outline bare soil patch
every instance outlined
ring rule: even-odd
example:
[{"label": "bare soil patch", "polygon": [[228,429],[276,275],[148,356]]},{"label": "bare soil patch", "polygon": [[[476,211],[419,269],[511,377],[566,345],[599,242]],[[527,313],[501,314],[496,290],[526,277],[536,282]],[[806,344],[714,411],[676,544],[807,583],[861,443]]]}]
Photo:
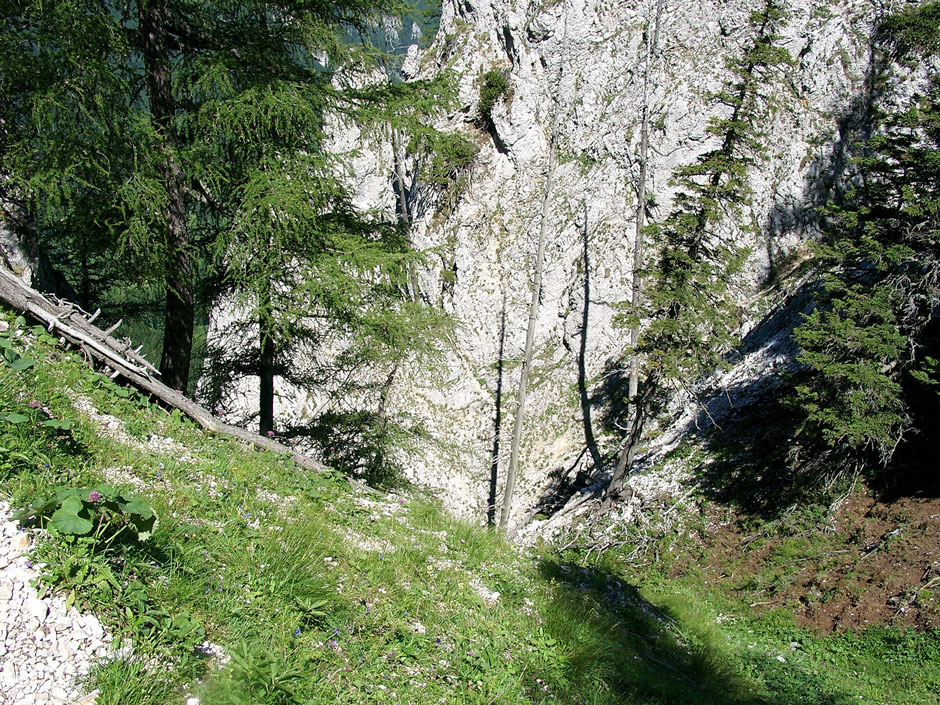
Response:
[{"label": "bare soil patch", "polygon": [[821,521],[813,526],[762,525],[755,530],[752,522],[740,516],[710,516],[712,529],[703,535],[705,578],[746,599],[755,611],[784,607],[794,610],[795,622],[821,633],[861,629],[870,625],[887,624],[923,629],[940,628],[940,499],[908,497],[888,503],[879,501],[863,488],[855,491],[828,521]]}]

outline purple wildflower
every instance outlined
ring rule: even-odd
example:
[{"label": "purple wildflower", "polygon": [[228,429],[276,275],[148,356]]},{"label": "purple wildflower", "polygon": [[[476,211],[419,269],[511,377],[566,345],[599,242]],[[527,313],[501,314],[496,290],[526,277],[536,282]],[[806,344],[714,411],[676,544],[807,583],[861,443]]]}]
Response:
[{"label": "purple wildflower", "polygon": [[42,406],[41,402],[37,400],[33,399],[28,402],[27,406],[34,409],[39,408]]},{"label": "purple wildflower", "polygon": [[160,470],[158,470],[156,474],[156,478],[157,480],[161,480],[162,478],[162,471]]},{"label": "purple wildflower", "polygon": [[272,430],[270,430],[266,432],[267,437],[272,438],[273,438],[275,434],[274,433]]},{"label": "purple wildflower", "polygon": [[436,638],[436,643],[439,644],[441,644],[441,638],[439,637]]},{"label": "purple wildflower", "polygon": [[103,499],[101,493],[93,489],[89,494],[88,498],[90,502],[95,503],[99,502]]}]

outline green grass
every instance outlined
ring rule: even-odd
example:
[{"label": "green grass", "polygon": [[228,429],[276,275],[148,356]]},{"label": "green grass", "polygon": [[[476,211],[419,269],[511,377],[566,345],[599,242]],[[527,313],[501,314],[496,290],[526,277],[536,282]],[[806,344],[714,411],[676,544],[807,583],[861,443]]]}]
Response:
[{"label": "green grass", "polygon": [[[99,704],[178,703],[195,694],[207,705],[288,703],[651,704],[926,702],[938,688],[937,641],[932,635],[907,635],[885,630],[822,640],[800,632],[782,615],[754,618],[693,580],[669,580],[660,569],[635,573],[611,552],[588,566],[548,550],[522,552],[487,530],[452,519],[418,491],[388,495],[353,489],[337,475],[304,476],[289,460],[213,436],[88,369],[78,357],[57,347],[49,336],[20,324],[2,335],[18,357],[35,363],[18,370],[0,362],[0,492],[20,507],[61,487],[90,487],[102,481],[144,497],[161,518],[152,538],[141,544],[128,540],[107,547],[50,533],[34,550],[47,567],[44,589],[63,591],[78,608],[95,612],[134,653],[98,668],[88,686],[100,688]],[[199,647],[205,640],[221,647],[231,660],[225,665]],[[78,406],[121,419],[106,430]]]}]

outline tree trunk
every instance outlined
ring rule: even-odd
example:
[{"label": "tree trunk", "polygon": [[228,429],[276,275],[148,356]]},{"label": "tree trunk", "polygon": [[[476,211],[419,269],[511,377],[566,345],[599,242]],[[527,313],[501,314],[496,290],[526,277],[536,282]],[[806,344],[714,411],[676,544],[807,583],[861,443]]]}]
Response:
[{"label": "tree trunk", "polygon": [[554,128],[550,144],[549,162],[543,201],[532,294],[529,310],[528,323],[517,398],[517,406],[513,429],[510,462],[507,474],[499,525],[501,530],[505,531],[508,524],[517,473],[524,408],[526,400],[528,380],[532,357],[535,329],[539,307],[541,288],[541,280],[547,236],[548,213],[555,162],[554,153],[555,149]]},{"label": "tree trunk", "polygon": [[185,392],[188,386],[195,313],[195,297],[192,266],[190,258],[182,173],[177,158],[178,143],[174,123],[175,104],[173,100],[170,59],[167,29],[167,0],[140,0],[138,7],[142,53],[151,118],[156,131],[163,141],[164,154],[160,166],[161,181],[166,194],[166,202],[163,216],[165,223],[167,260],[165,264],[166,298],[163,349],[160,367],[162,379],[167,386]]},{"label": "tree trunk", "polygon": [[[528,380],[532,357],[535,329],[540,301],[542,275],[547,236],[549,210],[555,166],[556,141],[560,111],[558,102],[564,57],[559,61],[558,82],[550,131],[547,172],[540,219],[540,225],[532,293],[517,399],[516,415],[514,421],[509,468],[507,474],[499,525],[500,529],[505,532],[508,525],[514,488],[517,476],[522,427]],[[563,44],[567,33],[567,14],[562,40]]]},{"label": "tree trunk", "polygon": [[[643,102],[641,120],[641,136],[638,158],[640,167],[637,191],[637,206],[633,260],[633,281],[631,303],[633,313],[637,314],[643,298],[643,283],[642,273],[645,247],[643,231],[646,225],[649,131],[649,93],[651,65],[658,51],[661,17],[665,0],[657,0],[651,36],[647,36],[647,53],[643,84]],[[623,489],[626,473],[632,464],[645,422],[645,415],[638,402],[640,359],[633,351],[631,362],[628,387],[630,430],[618,454],[618,460],[607,491],[608,495],[619,495]],[[639,340],[640,325],[638,320],[630,330],[630,345],[633,349]]]},{"label": "tree trunk", "polygon": [[274,378],[275,346],[270,327],[262,313],[259,323],[260,336],[259,381],[259,434],[264,435],[274,431]]}]

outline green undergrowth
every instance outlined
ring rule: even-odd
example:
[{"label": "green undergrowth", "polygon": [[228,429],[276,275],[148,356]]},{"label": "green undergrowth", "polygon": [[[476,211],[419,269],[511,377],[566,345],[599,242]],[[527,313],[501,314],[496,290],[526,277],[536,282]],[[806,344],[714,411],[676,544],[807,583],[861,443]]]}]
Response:
[{"label": "green undergrowth", "polygon": [[151,532],[113,531],[120,513],[107,514],[111,533],[77,522],[58,523],[76,534],[59,533],[50,519],[35,518],[49,529],[36,544],[33,560],[44,564],[41,590],[63,593],[74,607],[97,614],[122,646],[116,656],[96,669],[86,687],[100,689],[99,705],[181,703],[196,695],[204,705],[338,703],[598,704],[603,703],[830,703],[897,702],[888,685],[907,677],[911,704],[937,679],[932,642],[886,631],[880,638],[814,640],[792,629],[781,616],[757,620],[722,616],[728,607],[696,583],[669,580],[658,571],[632,575],[612,551],[590,566],[550,550],[518,550],[487,530],[452,519],[419,491],[385,494],[350,485],[336,474],[305,475],[287,459],[203,432],[187,420],[89,369],[77,355],[60,348],[49,334],[6,316],[6,363],[0,363],[0,494],[18,508],[59,495],[64,488],[80,489],[71,511],[78,516],[101,496],[143,513],[138,497],[158,516]]},{"label": "green undergrowth", "polygon": [[[745,554],[725,556],[722,564],[703,550],[702,540],[710,526],[694,511],[681,522],[651,520],[644,528],[633,529],[635,543],[628,534],[618,536],[616,547],[592,558],[583,550],[568,550],[565,556],[587,574],[616,576],[622,583],[639,586],[636,593],[662,613],[679,631],[681,641],[703,666],[699,679],[723,673],[727,683],[739,685],[743,701],[780,704],[841,705],[872,703],[895,705],[936,703],[940,685],[940,634],[935,630],[917,631],[909,628],[878,625],[859,631],[823,635],[794,622],[793,609],[787,606],[759,607],[779,600],[763,601],[786,589],[794,577],[794,563],[815,560],[819,570],[827,568],[826,555],[846,553],[847,536],[828,530],[823,508],[809,506],[775,523],[754,518],[748,528],[753,537],[752,547],[773,537],[775,548],[757,568],[745,566]],[[649,542],[639,560],[630,560],[638,543]]]}]

